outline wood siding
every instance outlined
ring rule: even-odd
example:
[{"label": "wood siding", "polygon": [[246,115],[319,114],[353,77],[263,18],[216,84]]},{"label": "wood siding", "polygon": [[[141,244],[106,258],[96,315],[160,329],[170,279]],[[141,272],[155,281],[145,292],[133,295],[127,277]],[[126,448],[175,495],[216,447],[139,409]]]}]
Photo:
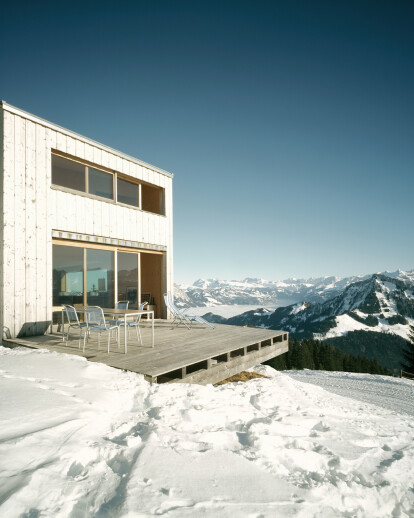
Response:
[{"label": "wood siding", "polygon": [[[143,242],[167,247],[165,270],[165,285],[167,290],[173,291],[172,268],[172,177],[118,155],[97,143],[89,143],[82,137],[77,138],[70,132],[47,123],[13,109],[8,112],[7,105],[0,108],[1,123],[0,128],[2,148],[0,167],[1,183],[1,249],[0,266],[2,307],[0,311],[1,324],[8,329],[12,337],[43,333],[52,315],[52,230],[70,232]],[[165,192],[165,217],[109,202],[102,201],[71,193],[51,187],[51,159],[53,149],[93,163],[164,188]]]}]

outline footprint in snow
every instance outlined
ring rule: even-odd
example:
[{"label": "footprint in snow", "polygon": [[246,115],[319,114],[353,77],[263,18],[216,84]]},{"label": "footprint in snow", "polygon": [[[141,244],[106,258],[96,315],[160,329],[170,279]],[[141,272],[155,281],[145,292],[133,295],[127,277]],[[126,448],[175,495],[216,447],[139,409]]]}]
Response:
[{"label": "footprint in snow", "polygon": [[314,430],[322,432],[326,432],[330,430],[330,427],[326,425],[321,421],[320,421],[311,429]]}]

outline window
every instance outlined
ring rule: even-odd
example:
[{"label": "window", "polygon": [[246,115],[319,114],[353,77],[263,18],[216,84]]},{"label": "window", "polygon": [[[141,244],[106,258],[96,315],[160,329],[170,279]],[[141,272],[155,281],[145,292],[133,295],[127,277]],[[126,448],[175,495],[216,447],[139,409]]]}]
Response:
[{"label": "window", "polygon": [[89,167],[88,169],[89,179],[89,188],[88,193],[94,195],[99,196],[110,199],[113,199],[113,175],[109,173]]},{"label": "window", "polygon": [[86,280],[87,302],[88,305],[104,307],[113,307],[114,301],[114,252],[106,250],[90,249],[86,249],[87,259]]},{"label": "window", "polygon": [[85,192],[85,167],[84,165],[74,161],[66,159],[56,155],[52,155],[52,182],[53,184]]},{"label": "window", "polygon": [[125,180],[118,177],[117,180],[117,200],[118,202],[134,206],[139,207],[139,185]]},{"label": "window", "polygon": [[164,189],[146,184],[142,184],[141,188],[142,190],[142,210],[150,212],[157,214],[164,215]]},{"label": "window", "polygon": [[[165,191],[163,188],[150,184],[127,180],[120,176],[115,172],[108,172],[79,162],[75,160],[66,158],[52,153],[52,184],[61,187],[124,204],[156,214],[165,215]],[[116,185],[116,195],[114,191]]]},{"label": "window", "polygon": [[118,275],[118,291],[117,300],[122,301],[129,300],[129,308],[134,309],[138,308],[138,261],[139,257],[136,253],[122,252],[118,251],[117,259]]},{"label": "window", "polygon": [[71,305],[78,304],[83,304],[83,296],[84,290],[83,283],[84,261],[84,255],[83,248],[69,246],[53,245],[53,305],[57,306],[63,304],[67,304]]}]

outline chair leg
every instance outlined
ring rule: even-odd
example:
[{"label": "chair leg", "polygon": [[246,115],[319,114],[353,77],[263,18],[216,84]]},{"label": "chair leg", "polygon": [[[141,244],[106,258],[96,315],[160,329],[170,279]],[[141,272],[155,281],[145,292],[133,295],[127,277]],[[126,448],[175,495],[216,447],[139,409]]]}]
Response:
[{"label": "chair leg", "polygon": [[110,343],[111,331],[108,331],[108,345],[107,343],[108,349],[108,355],[109,353],[110,347]]},{"label": "chair leg", "polygon": [[83,352],[85,352],[85,348],[86,340],[88,333],[86,330],[84,337]]},{"label": "chair leg", "polygon": [[82,330],[80,327],[79,334],[79,339],[78,348],[80,349],[81,340],[82,334]]},{"label": "chair leg", "polygon": [[139,335],[139,340],[142,345],[142,337],[139,325],[137,327],[137,331]]},{"label": "chair leg", "polygon": [[99,330],[98,335],[98,351],[100,347],[100,336],[101,334]]},{"label": "chair leg", "polygon": [[118,350],[120,347],[120,328],[118,327],[116,332],[117,334]]}]

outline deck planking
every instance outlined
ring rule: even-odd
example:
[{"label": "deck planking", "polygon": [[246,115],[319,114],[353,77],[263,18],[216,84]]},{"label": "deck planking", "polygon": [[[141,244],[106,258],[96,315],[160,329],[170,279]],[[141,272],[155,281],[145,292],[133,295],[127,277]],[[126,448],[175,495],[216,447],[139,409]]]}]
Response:
[{"label": "deck planking", "polygon": [[[233,369],[239,364],[244,368],[260,363],[260,359],[268,359],[287,351],[288,336],[286,332],[266,329],[223,325],[218,325],[213,329],[198,325],[189,329],[184,326],[172,327],[171,322],[164,320],[155,320],[155,347],[151,348],[151,325],[148,321],[141,324],[143,344],[138,343],[134,331],[131,331],[128,341],[128,353],[124,354],[123,344],[124,330],[121,330],[120,349],[118,349],[114,338],[111,342],[109,355],[106,348],[106,336],[102,337],[100,351],[96,336],[90,338],[84,352],[78,346],[77,333],[73,330],[69,343],[63,343],[55,325],[52,334],[32,337],[16,338],[2,341],[11,346],[21,345],[38,349],[45,348],[51,351],[82,356],[91,361],[103,363],[110,366],[143,374],[151,381],[156,381],[161,376],[165,376],[174,371],[182,371],[185,381],[186,369],[206,361],[207,375],[202,376],[208,381],[208,371],[214,370],[211,366],[211,360],[219,357],[221,361],[225,356],[226,370]],[[230,355],[240,349],[240,357],[234,357]],[[255,352],[248,352],[247,347],[255,345]],[[239,360],[242,355],[243,361]]]}]

